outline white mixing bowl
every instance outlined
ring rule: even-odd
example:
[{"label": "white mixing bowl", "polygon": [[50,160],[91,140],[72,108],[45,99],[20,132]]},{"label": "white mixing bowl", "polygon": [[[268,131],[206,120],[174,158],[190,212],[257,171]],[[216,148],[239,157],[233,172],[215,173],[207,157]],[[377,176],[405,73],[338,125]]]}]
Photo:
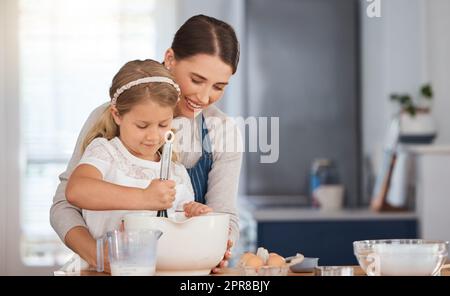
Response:
[{"label": "white mixing bowl", "polygon": [[357,258],[360,265],[367,275],[396,276],[423,276],[438,275],[448,256],[448,242],[414,239],[398,239],[396,240],[375,240],[357,241],[353,243],[354,249],[354,253]]},{"label": "white mixing bowl", "polygon": [[149,213],[131,213],[124,216],[125,229],[129,230],[144,229],[157,229],[164,232],[158,242],[157,260],[156,267],[156,275],[208,275],[212,269],[221,261],[226,251],[229,229],[229,214],[210,213],[205,215],[190,218],[186,218],[183,213],[176,213],[174,218],[168,218],[156,217]]}]

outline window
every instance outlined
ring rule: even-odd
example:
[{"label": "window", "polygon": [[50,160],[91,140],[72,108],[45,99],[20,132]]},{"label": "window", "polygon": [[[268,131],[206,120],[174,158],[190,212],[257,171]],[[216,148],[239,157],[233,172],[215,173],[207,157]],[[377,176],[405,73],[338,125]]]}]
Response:
[{"label": "window", "polygon": [[[163,55],[158,46],[169,47],[170,43],[160,45],[161,39],[157,34],[164,35],[170,41],[175,21],[174,1],[138,0],[20,0],[18,17],[20,102],[21,125],[22,129],[21,138],[24,164],[21,187],[20,214],[22,262],[26,265],[59,265],[64,263],[70,253],[62,244],[49,223],[49,211],[58,181],[58,175],[63,172],[72,153],[79,131],[90,112],[97,106],[109,100],[108,91],[113,76],[124,63],[130,60],[151,58],[161,60]],[[158,14],[161,5],[173,15],[165,15],[164,24]]]}]

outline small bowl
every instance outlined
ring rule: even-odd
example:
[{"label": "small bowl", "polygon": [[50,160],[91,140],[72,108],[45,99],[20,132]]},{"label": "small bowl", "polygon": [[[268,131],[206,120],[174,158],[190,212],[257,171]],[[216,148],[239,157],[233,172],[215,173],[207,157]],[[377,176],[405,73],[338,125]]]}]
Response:
[{"label": "small bowl", "polygon": [[241,267],[241,274],[247,276],[287,276],[289,269],[289,265],[285,265],[280,267],[274,266],[263,266],[258,268],[252,267],[246,266],[248,267]]},{"label": "small bowl", "polygon": [[352,276],[354,275],[354,271],[353,267],[349,266],[319,266],[314,268],[314,275],[317,276]]},{"label": "small bowl", "polygon": [[361,267],[367,275],[396,276],[431,276],[438,275],[448,256],[448,242],[444,241],[436,241],[416,239],[399,239],[397,240],[373,240],[357,241],[353,242],[354,253]]},{"label": "small bowl", "polygon": [[303,261],[301,262],[290,266],[290,270],[295,273],[299,273],[314,272],[314,270],[318,265],[319,258],[313,258],[305,257]]}]

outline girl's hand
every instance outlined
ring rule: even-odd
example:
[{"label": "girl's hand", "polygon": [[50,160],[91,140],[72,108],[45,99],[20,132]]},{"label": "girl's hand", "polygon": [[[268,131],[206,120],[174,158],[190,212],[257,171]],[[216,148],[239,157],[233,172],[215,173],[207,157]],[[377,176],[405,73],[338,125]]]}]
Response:
[{"label": "girl's hand", "polygon": [[172,180],[167,180],[153,179],[147,188],[143,190],[143,209],[148,210],[161,210],[171,208],[175,199],[176,190],[175,189],[176,183]]},{"label": "girl's hand", "polygon": [[231,257],[231,247],[233,246],[233,242],[230,240],[228,240],[227,247],[227,249],[222,260],[221,261],[215,268],[213,268],[211,272],[214,273],[222,273],[222,268],[224,268],[228,266],[228,261]]},{"label": "girl's hand", "polygon": [[186,217],[192,217],[197,216],[211,212],[212,212],[212,208],[200,203],[192,201],[193,202],[186,203],[183,207],[184,212]]}]

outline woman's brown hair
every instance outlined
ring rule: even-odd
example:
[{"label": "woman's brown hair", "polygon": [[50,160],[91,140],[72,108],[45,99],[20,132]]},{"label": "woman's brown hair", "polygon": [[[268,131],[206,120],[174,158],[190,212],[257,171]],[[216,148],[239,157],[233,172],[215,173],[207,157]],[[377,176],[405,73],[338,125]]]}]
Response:
[{"label": "woman's brown hair", "polygon": [[239,61],[240,50],[239,43],[234,30],[229,24],[215,18],[203,15],[197,15],[188,19],[179,29],[176,33],[171,46],[175,54],[175,58],[181,60],[199,54],[217,55],[221,60],[232,68],[232,74],[236,72]]}]

